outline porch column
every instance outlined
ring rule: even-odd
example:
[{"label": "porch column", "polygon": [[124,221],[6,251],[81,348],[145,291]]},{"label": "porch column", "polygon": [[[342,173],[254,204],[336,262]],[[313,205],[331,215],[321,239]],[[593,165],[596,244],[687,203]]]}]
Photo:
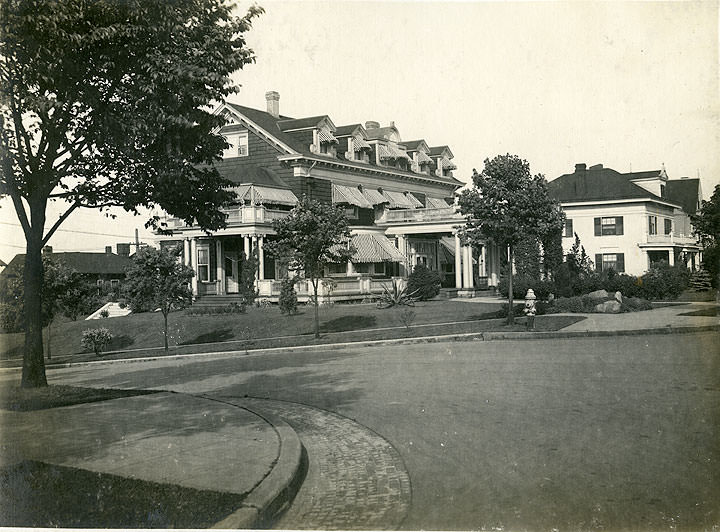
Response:
[{"label": "porch column", "polygon": [[249,258],[250,254],[250,239],[249,235],[243,235],[244,249],[245,259]]},{"label": "porch column", "polygon": [[347,261],[346,270],[346,275],[350,276],[351,275],[354,273],[354,270],[352,262],[349,260]]},{"label": "porch column", "polygon": [[[251,240],[252,240],[251,251],[253,253],[258,246],[258,236],[256,235],[252,235]],[[255,276],[255,277],[256,282],[259,278],[259,263],[258,265],[258,271],[256,271]]]},{"label": "porch column", "polygon": [[399,272],[401,276],[408,276],[407,249],[407,243],[405,235],[398,235],[398,249],[406,258],[405,262],[399,264],[401,267]]},{"label": "porch column", "polygon": [[460,238],[456,233],[455,237],[455,287],[459,289],[463,287],[462,284],[462,263]]},{"label": "porch column", "polygon": [[216,277],[218,285],[217,294],[221,295],[225,293],[224,269],[223,267],[224,263],[222,255],[222,244],[220,239],[216,239]]},{"label": "porch column", "polygon": [[489,249],[490,255],[490,266],[489,285],[494,287],[498,286],[498,269],[499,256],[497,246],[493,243]]},{"label": "porch column", "polygon": [[471,289],[473,288],[474,281],[473,278],[472,251],[472,246],[466,245],[463,250],[464,252],[463,259],[465,262],[463,273],[465,278],[464,281],[464,288]]},{"label": "porch column", "polygon": [[480,277],[487,277],[487,263],[486,265],[487,258],[487,254],[486,243],[481,248],[479,259],[478,272]]},{"label": "porch column", "polygon": [[183,241],[183,264],[187,266],[191,266],[190,247],[190,240],[186,238]]},{"label": "porch column", "polygon": [[259,261],[258,264],[258,277],[260,280],[264,280],[264,236],[260,235],[257,240]]},{"label": "porch column", "polygon": [[435,261],[436,271],[442,275],[441,270],[440,255],[441,247],[440,240],[437,240],[435,244]]},{"label": "porch column", "polygon": [[675,262],[674,257],[675,253],[674,252],[674,248],[670,248],[668,256],[668,260],[669,266],[674,266]]},{"label": "porch column", "polygon": [[198,294],[198,282],[197,278],[198,274],[197,261],[197,240],[194,236],[190,241],[190,265],[195,273],[195,274],[192,278],[191,284],[193,296]]}]

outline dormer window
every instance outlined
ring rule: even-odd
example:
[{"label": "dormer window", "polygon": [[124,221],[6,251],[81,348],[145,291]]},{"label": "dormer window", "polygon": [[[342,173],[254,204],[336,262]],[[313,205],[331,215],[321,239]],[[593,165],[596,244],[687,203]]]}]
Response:
[{"label": "dormer window", "polygon": [[223,151],[223,158],[245,157],[249,155],[248,132],[245,130],[237,132],[227,133],[224,136],[229,146]]},{"label": "dormer window", "polygon": [[319,147],[319,153],[323,154],[327,154],[335,156],[336,152],[335,146],[338,142],[337,138],[333,135],[329,128],[325,127],[319,130],[317,136]]}]

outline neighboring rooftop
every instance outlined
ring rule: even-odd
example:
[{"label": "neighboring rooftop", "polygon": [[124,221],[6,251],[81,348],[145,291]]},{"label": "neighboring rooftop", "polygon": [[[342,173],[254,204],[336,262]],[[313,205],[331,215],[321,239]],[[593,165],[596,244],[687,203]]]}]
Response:
[{"label": "neighboring rooftop", "polygon": [[666,183],[666,197],[672,202],[680,205],[687,214],[696,214],[698,207],[698,203],[700,200],[700,178],[680,178],[682,179],[668,180]]},{"label": "neighboring rooftop", "polygon": [[[48,256],[54,260],[62,261],[66,266],[75,270],[81,274],[114,275],[124,276],[125,270],[132,262],[130,258],[107,252],[61,252],[57,253],[49,252],[43,252],[44,256]],[[7,267],[3,270],[2,275],[11,275],[17,271],[21,271],[23,267],[25,258],[25,254],[17,254],[10,262]]]}]

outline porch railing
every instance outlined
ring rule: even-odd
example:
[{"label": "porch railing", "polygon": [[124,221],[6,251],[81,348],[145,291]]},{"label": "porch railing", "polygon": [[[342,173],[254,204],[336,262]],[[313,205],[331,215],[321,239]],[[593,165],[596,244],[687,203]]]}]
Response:
[{"label": "porch railing", "polygon": [[[256,206],[252,205],[244,205],[242,206],[232,207],[221,209],[227,216],[227,223],[231,225],[236,224],[247,224],[270,223],[274,220],[287,217],[288,211],[269,209],[261,205]],[[168,229],[179,229],[187,226],[182,219],[168,216],[164,219]]]}]

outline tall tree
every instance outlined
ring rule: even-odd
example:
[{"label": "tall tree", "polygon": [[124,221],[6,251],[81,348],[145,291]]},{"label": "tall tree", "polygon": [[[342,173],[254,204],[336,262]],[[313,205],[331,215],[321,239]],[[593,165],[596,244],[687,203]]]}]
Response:
[{"label": "tall tree", "polygon": [[711,276],[713,286],[717,287],[720,283],[720,185],[716,185],[710,200],[703,200],[700,211],[695,215],[691,216],[691,218],[695,231],[701,242],[703,247],[703,267]]},{"label": "tall tree", "polygon": [[[211,114],[208,107],[236,90],[229,76],[255,58],[243,36],[262,9],[254,6],[242,17],[235,17],[223,0],[6,0],[0,3],[0,169],[0,194],[10,196],[26,239],[25,284],[26,335],[21,386],[46,386],[42,346],[40,286],[42,282],[41,249],[74,209],[118,207],[137,213],[139,207],[159,208],[208,230],[224,226],[225,218],[218,208],[233,196],[223,188],[228,185],[211,164],[228,144],[215,133],[225,118]],[[66,200],[68,208],[55,220],[45,220],[48,200]],[[157,228],[159,221],[155,216],[145,224]]]},{"label": "tall tree", "polygon": [[461,237],[473,244],[483,244],[490,238],[495,244],[507,248],[510,265],[508,299],[509,308],[508,324],[514,323],[513,305],[512,266],[515,246],[524,239],[534,237],[542,241],[548,239],[551,234],[562,230],[565,217],[558,202],[549,197],[546,180],[541,174],[531,175],[529,163],[515,155],[507,154],[484,160],[484,170],[479,174],[474,168],[472,177],[473,188],[463,191],[459,199],[460,212],[468,219]]},{"label": "tall tree", "polygon": [[192,294],[190,283],[194,273],[193,269],[183,264],[178,260],[182,249],[158,249],[147,247],[142,249],[133,257],[133,262],[126,272],[126,279],[123,290],[133,311],[151,311],[159,308],[164,318],[164,349],[168,352],[168,316],[171,311],[183,308],[191,304],[192,300]]},{"label": "tall tree", "polygon": [[342,208],[303,197],[297,206],[293,208],[288,217],[273,221],[273,227],[276,233],[275,239],[267,244],[266,249],[288,266],[289,270],[297,272],[312,282],[314,298],[314,321],[315,337],[319,339],[319,310],[318,287],[328,265],[332,263],[347,263],[353,252],[349,242],[350,232],[347,220]]}]

